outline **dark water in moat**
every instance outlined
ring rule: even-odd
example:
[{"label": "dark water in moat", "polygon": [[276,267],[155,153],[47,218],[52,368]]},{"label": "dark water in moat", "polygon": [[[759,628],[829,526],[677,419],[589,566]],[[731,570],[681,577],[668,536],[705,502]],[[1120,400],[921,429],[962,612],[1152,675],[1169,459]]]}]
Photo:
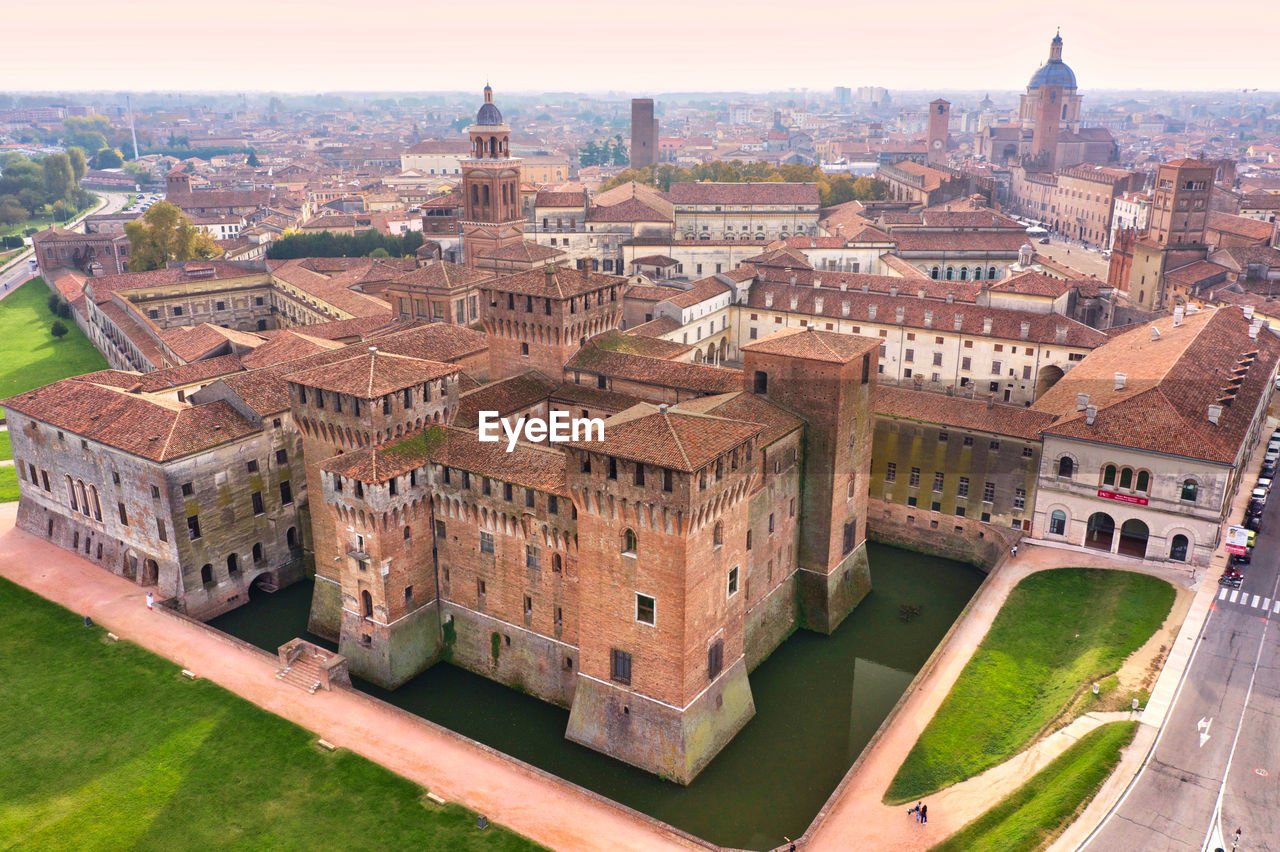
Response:
[{"label": "dark water in moat", "polygon": [[[356,679],[359,689],[712,842],[749,849],[765,849],[802,833],[980,584],[984,575],[967,565],[874,544],[868,546],[874,590],[830,638],[799,630],[749,676],[757,714],[689,787],[681,787],[563,739],[569,712],[455,667],[440,663],[392,693]],[[305,633],[312,584],[305,581],[271,595],[256,593],[250,603],[211,622],[215,627],[271,651],[297,635],[334,647]],[[921,614],[906,624],[899,618],[900,605],[920,606]]]}]

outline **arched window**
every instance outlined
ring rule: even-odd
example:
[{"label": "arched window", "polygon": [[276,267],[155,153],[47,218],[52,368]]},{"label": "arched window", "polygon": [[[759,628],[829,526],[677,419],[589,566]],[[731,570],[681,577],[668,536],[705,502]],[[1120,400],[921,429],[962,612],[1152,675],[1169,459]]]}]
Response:
[{"label": "arched window", "polygon": [[1180,500],[1195,503],[1198,493],[1198,485],[1194,480],[1188,479],[1182,483]]},{"label": "arched window", "polygon": [[373,615],[373,604],[371,595],[368,590],[363,590],[361,593],[362,607],[364,617],[371,619]]},{"label": "arched window", "polygon": [[627,528],[623,532],[622,552],[627,555],[635,556],[637,549],[638,541],[634,530]]},{"label": "arched window", "polygon": [[954,276],[954,267],[947,267],[945,272],[945,276],[946,280],[953,280]]},{"label": "arched window", "polygon": [[403,539],[407,541],[411,538],[411,530],[410,526],[406,525],[403,529]]},{"label": "arched window", "polygon": [[721,547],[723,543],[723,526],[722,522],[717,522],[714,527],[713,532],[713,546],[717,548]]},{"label": "arched window", "polygon": [[1064,456],[1059,459],[1058,468],[1058,477],[1069,478],[1073,476],[1074,468],[1073,460],[1068,456]]},{"label": "arched window", "polygon": [[263,548],[261,543],[254,543],[252,551],[252,556],[254,563],[261,563],[263,560]]},{"label": "arched window", "polygon": [[960,271],[959,280],[968,280],[969,271],[967,267],[961,267]]},{"label": "arched window", "polygon": [[1133,469],[1126,467],[1120,470],[1119,487],[1126,490],[1131,489],[1133,478]]},{"label": "arched window", "polygon": [[76,494],[75,486],[74,482],[70,476],[66,474],[65,479],[68,490],[71,509],[78,512],[79,508],[78,500]]},{"label": "arched window", "polygon": [[555,553],[552,558],[552,569],[554,573],[561,573],[563,570],[563,564],[561,554]]},{"label": "arched window", "polygon": [[1050,516],[1048,532],[1055,535],[1065,535],[1066,513],[1062,510],[1058,509],[1053,511]]},{"label": "arched window", "polygon": [[930,277],[935,280],[938,280],[940,276],[940,269],[937,265],[931,268]]},{"label": "arched window", "polygon": [[93,507],[93,511],[95,520],[101,521],[102,517],[101,508],[98,493],[95,485],[90,485],[89,489]]},{"label": "arched window", "polygon": [[226,562],[229,575],[239,572],[238,555],[234,553],[228,555]]},{"label": "arched window", "polygon": [[1182,534],[1178,534],[1172,538],[1170,547],[1169,558],[1175,561],[1186,561],[1189,547],[1189,542],[1188,537]]},{"label": "arched window", "polygon": [[974,280],[978,281],[983,279],[983,268],[979,266],[975,267],[974,274]]},{"label": "arched window", "polygon": [[292,549],[298,547],[298,542],[297,531],[295,527],[290,527],[287,531],[286,538],[287,546]]},{"label": "arched window", "polygon": [[1150,477],[1150,473],[1144,470],[1141,470],[1137,473],[1135,490],[1142,493],[1149,493]]},{"label": "arched window", "polygon": [[207,563],[201,567],[201,583],[207,585],[213,583],[213,572],[212,565]]},{"label": "arched window", "polygon": [[992,266],[988,268],[987,278],[990,280],[994,280],[997,276],[997,272],[996,267]]},{"label": "arched window", "polygon": [[1103,470],[1103,485],[1114,486],[1116,482],[1117,468],[1113,465],[1106,465]]}]

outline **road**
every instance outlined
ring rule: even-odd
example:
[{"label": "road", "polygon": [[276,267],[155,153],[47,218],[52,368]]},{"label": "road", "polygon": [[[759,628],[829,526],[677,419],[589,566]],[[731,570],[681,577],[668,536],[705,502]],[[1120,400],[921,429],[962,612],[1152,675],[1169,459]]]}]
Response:
[{"label": "road", "polygon": [[[23,253],[16,257],[13,262],[4,272],[0,272],[0,298],[15,290],[19,285],[32,277],[35,271],[28,259],[35,257],[32,249],[28,249]],[[106,204],[92,213],[110,213],[122,210],[129,193],[98,192],[97,194],[106,199]],[[71,229],[76,229],[83,217],[71,223]]]},{"label": "road", "polygon": [[1087,275],[1106,281],[1110,261],[1102,257],[1099,251],[1086,249],[1078,243],[1067,243],[1057,235],[1053,235],[1050,244],[1043,245],[1036,241],[1032,242],[1037,253],[1043,255],[1070,266]]},{"label": "road", "polygon": [[1145,852],[1197,852],[1231,847],[1236,828],[1241,829],[1239,852],[1280,852],[1280,756],[1275,745],[1280,734],[1280,517],[1280,491],[1266,508],[1253,559],[1240,590],[1219,591],[1203,628],[1184,681],[1149,758],[1126,797],[1083,848],[1091,852],[1138,850]]}]

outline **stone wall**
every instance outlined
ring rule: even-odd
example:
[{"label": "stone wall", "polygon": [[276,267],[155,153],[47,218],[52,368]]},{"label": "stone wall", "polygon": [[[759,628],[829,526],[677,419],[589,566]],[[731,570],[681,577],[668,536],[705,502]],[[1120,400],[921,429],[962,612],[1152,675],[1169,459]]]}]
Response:
[{"label": "stone wall", "polygon": [[999,528],[973,519],[942,514],[924,509],[879,501],[871,501],[867,518],[869,536],[873,541],[972,564],[988,571],[1020,536],[1019,532]]}]

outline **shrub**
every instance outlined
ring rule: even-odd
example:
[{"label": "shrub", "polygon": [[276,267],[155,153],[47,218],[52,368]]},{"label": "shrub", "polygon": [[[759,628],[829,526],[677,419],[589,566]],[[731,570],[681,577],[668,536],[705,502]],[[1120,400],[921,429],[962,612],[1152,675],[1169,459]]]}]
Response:
[{"label": "shrub", "polygon": [[48,309],[52,314],[57,315],[60,301],[60,294],[51,292],[48,296],[47,303]]},{"label": "shrub", "polygon": [[56,338],[60,338],[64,336],[68,333],[68,327],[60,320],[55,320],[51,327],[51,333]]}]

